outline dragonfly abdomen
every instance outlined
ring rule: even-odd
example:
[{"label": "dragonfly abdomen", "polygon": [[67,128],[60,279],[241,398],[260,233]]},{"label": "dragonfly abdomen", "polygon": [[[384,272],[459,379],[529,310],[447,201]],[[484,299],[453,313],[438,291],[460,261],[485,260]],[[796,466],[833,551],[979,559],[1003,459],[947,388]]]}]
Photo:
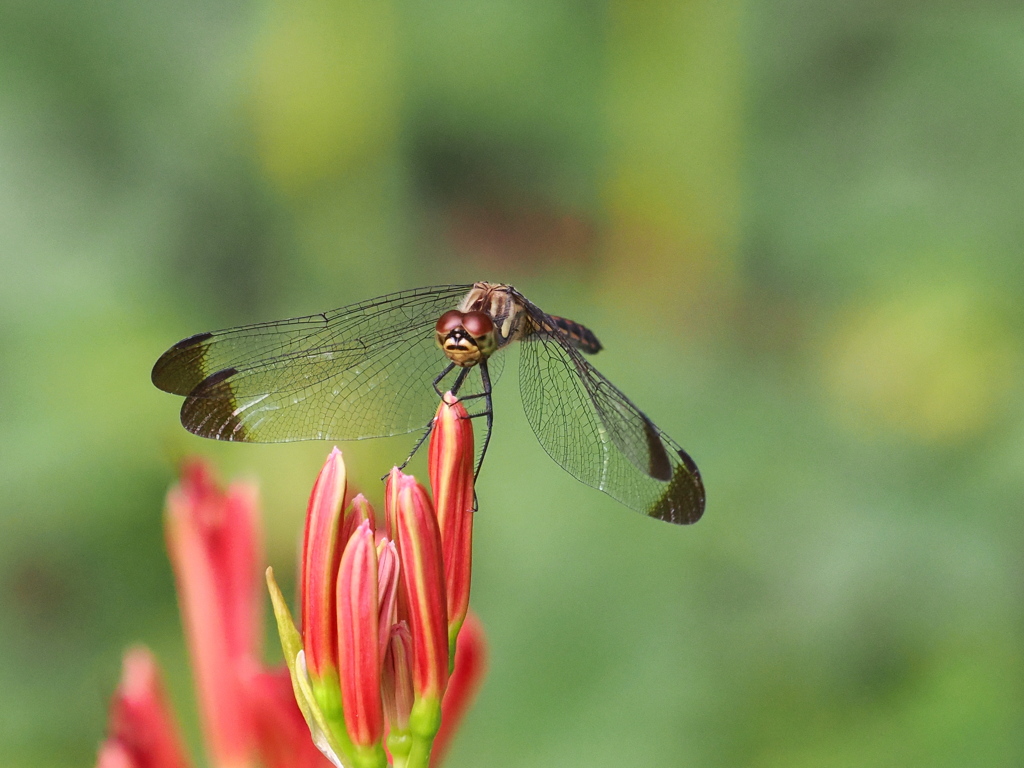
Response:
[{"label": "dragonfly abdomen", "polygon": [[594,333],[584,326],[574,321],[559,316],[547,315],[547,319],[551,321],[553,328],[547,329],[560,334],[574,346],[589,354],[594,354],[604,349]]}]

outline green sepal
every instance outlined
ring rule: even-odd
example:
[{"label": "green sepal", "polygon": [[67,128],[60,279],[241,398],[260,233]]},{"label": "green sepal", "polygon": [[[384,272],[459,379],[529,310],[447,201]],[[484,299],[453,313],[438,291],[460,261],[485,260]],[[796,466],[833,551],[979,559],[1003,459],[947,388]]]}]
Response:
[{"label": "green sepal", "polygon": [[[266,576],[283,653],[291,678],[295,699],[309,728],[314,744],[332,763],[340,768],[349,768],[354,764],[351,758],[352,746],[342,726],[341,733],[332,727],[319,702],[314,687],[306,668],[301,637],[283,595],[274,578],[272,568],[267,567]],[[340,718],[340,692],[337,711]]]}]

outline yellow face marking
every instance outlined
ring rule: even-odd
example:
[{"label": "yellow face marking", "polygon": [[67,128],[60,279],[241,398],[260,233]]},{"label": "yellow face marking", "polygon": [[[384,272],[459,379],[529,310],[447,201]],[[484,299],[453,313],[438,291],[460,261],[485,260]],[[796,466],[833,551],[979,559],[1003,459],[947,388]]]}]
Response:
[{"label": "yellow face marking", "polygon": [[[491,354],[493,350],[485,352],[480,343],[466,332],[464,328],[460,327],[450,331],[446,334],[437,334],[437,341],[443,352],[452,362],[461,367],[471,367],[476,365]],[[481,340],[486,340],[486,336]]]}]

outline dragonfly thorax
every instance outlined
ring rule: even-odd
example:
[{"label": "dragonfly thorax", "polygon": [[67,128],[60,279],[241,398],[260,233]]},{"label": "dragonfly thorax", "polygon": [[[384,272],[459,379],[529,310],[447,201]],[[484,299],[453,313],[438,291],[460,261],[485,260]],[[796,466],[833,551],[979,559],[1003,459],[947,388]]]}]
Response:
[{"label": "dragonfly thorax", "polygon": [[452,362],[461,367],[472,367],[487,359],[498,347],[494,323],[486,313],[479,311],[461,312],[457,310],[452,310],[442,314],[435,327],[437,343]]}]

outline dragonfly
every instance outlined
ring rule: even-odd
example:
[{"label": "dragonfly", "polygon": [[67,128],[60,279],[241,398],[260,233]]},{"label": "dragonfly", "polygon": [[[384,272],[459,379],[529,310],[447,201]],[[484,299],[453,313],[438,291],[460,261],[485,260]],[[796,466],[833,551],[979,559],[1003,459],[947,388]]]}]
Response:
[{"label": "dragonfly", "polygon": [[694,460],[585,358],[603,349],[594,333],[579,323],[544,312],[509,284],[481,282],[404,290],[323,313],[196,334],[173,345],[155,363],[151,380],[161,390],[186,397],[179,413],[184,428],[197,435],[218,440],[267,443],[312,439],[353,440],[422,432],[417,449],[430,433],[438,397],[446,390],[474,407],[469,417],[486,419],[486,434],[477,464],[478,472],[489,443],[493,421],[492,387],[502,372],[505,349],[515,343],[520,349],[519,378],[524,412],[542,448],[569,474],[645,515],[676,524],[694,523],[704,514],[705,490]]}]

